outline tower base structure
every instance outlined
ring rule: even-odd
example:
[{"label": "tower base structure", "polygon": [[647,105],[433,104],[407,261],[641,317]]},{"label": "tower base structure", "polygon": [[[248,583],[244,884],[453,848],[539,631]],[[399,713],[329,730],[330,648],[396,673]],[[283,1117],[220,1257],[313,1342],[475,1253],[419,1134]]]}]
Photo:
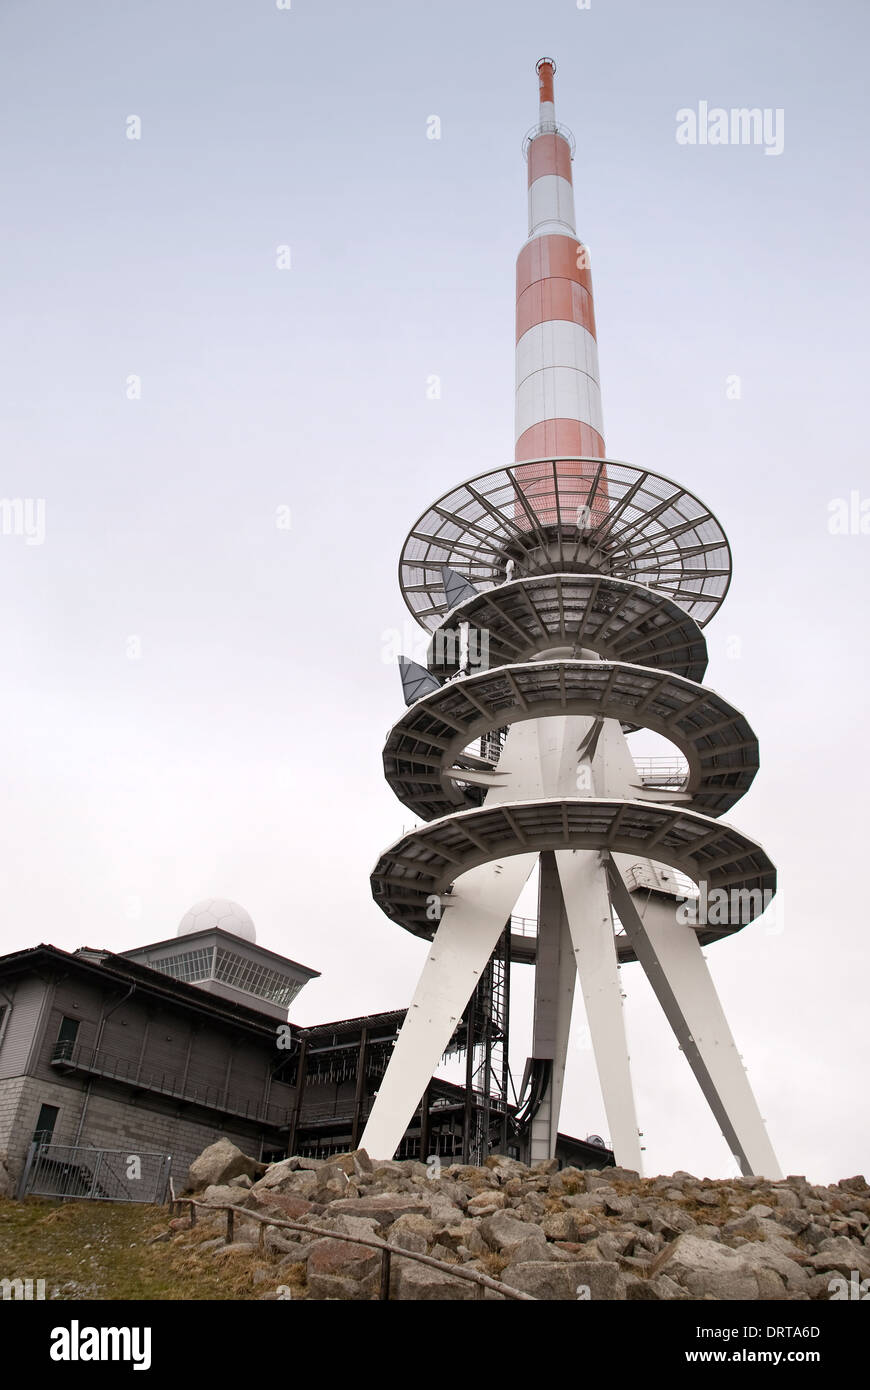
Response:
[{"label": "tower base structure", "polygon": [[[742,1172],[777,1178],[781,1173],[700,948],[737,930],[761,914],[775,891],[776,871],[762,848],[718,818],[742,796],[758,769],[758,742],[744,715],[700,683],[708,662],[701,625],[715,613],[727,587],[731,559],[723,532],[704,505],[669,480],[606,459],[535,460],[533,495],[519,466],[475,479],[436,502],[408,537],[402,563],[403,590],[411,609],[433,634],[426,682],[386,739],[385,774],[397,795],[425,822],[383,853],[372,875],[373,897],[394,921],[433,943],[361,1141],[374,1158],[392,1157],[534,868],[540,867],[537,938],[511,937],[511,956],[536,965],[533,1036],[526,1076],[526,1150],[533,1161],[554,1153],[575,991],[582,994],[616,1162],[640,1171],[642,1156],[623,1009],[621,968],[636,961],[646,975]],[[683,759],[679,775],[652,776],[635,764],[626,735],[645,727],[669,739]],[[478,739],[501,745],[496,763],[475,752]],[[715,921],[704,920],[703,905],[716,900]]]}]

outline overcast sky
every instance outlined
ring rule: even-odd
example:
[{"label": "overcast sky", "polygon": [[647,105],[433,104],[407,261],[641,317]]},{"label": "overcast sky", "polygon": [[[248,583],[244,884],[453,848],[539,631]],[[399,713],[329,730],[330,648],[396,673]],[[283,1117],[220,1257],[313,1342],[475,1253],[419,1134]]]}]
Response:
[{"label": "overcast sky", "polygon": [[[708,950],[708,959],[784,1170],[827,1181],[868,1169],[866,601],[870,535],[830,532],[831,503],[870,498],[867,453],[866,7],[860,3],[648,3],[638,0],[459,3],[234,0],[66,5],[7,0],[0,13],[3,201],[2,496],[34,501],[29,534],[0,534],[3,765],[0,950],[47,942],[122,950],[170,935],[193,901],[226,894],[252,912],[262,944],[323,971],[293,1006],[299,1024],[407,1005],[426,950],[372,903],[367,877],[378,855],[413,819],[382,780],[381,745],[403,707],[390,636],[411,626],[395,580],[400,544],[422,510],[455,482],[510,461],[513,445],[514,260],[527,231],[522,135],[537,118],[536,58],[555,57],[557,117],[574,130],[578,233],[591,247],[608,455],[678,478],[718,514],[734,548],[734,584],[710,628],[707,684],[747,714],[761,741],[761,773],[728,819],[765,845],[781,874],[778,912]],[[622,971],[648,1172],[732,1173],[733,1161],[638,967]],[[781,147],[678,144],[678,112],[701,104],[781,110]],[[561,1124],[566,1132],[607,1132],[579,1007]],[[520,1071],[527,1050],[529,970],[516,968],[514,1055]],[[429,377],[441,377],[441,399],[426,398]]]}]

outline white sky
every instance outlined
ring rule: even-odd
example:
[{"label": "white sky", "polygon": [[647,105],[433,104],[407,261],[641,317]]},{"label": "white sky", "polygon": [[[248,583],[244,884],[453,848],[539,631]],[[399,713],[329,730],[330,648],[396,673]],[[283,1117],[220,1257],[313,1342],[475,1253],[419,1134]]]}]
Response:
[{"label": "white sky", "polygon": [[[785,1171],[828,1180],[868,1169],[865,727],[868,536],[828,533],[828,502],[870,492],[866,444],[866,9],[862,4],[593,2],[370,4],[217,0],[123,6],[6,5],[0,18],[5,223],[1,261],[4,497],[45,499],[45,544],[0,535],[0,613],[3,635],[2,951],[42,942],[124,949],[168,935],[194,900],[226,894],[249,908],[263,944],[322,970],[292,1014],[301,1024],[407,1005],[426,950],[372,904],[367,877],[378,855],[412,820],[381,778],[382,739],[402,708],[398,678],[384,651],[408,621],[395,578],[399,547],[418,514],[452,484],[512,457],[514,260],[527,231],[522,136],[536,118],[535,59],[555,56],[557,116],[575,131],[578,231],[591,245],[608,453],[679,479],[719,514],[735,551],[733,588],[709,630],[709,685],[747,713],[761,741],[762,772],[729,819],[763,843],[779,867],[784,913],[710,949],[710,964]],[[637,967],[623,972],[648,1171],[732,1172],[730,1155]],[[676,111],[702,102],[784,110],[784,151],[676,144]],[[578,1027],[562,1116],[565,1131],[607,1133],[592,1062]],[[515,1021],[515,1061],[524,1060],[528,1006]],[[126,139],[127,116],[141,117],[142,140]],[[425,398],[430,374],[442,378],[441,400]],[[125,398],[129,375],[141,377],[141,400]],[[431,114],[442,119],[441,141],[425,138]],[[275,268],[282,244],[292,247],[292,269]],[[291,530],[275,528],[278,507],[291,508]],[[742,398],[726,398],[726,377],[737,374]],[[530,992],[518,968],[514,998]]]}]

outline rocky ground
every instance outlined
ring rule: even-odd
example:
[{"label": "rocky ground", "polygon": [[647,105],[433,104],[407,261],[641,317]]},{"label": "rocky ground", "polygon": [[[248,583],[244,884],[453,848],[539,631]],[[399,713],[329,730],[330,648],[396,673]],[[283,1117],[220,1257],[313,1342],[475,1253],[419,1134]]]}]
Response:
[{"label": "rocky ground", "polygon": [[[392,1246],[391,1297],[402,1300],[470,1299],[481,1295],[475,1285],[449,1272],[462,1265],[540,1299],[698,1299],[827,1300],[870,1275],[870,1188],[863,1177],[848,1178],[831,1187],[818,1186],[797,1175],[775,1183],[757,1177],[722,1180],[699,1179],[684,1172],[648,1179],[623,1168],[557,1171],[555,1161],[529,1166],[497,1156],[481,1167],[370,1160],[364,1150],[322,1161],[293,1157],[268,1167],[247,1157],[226,1140],[207,1149],[191,1167],[188,1192],[209,1205],[235,1204],[249,1211],[314,1227],[328,1235],[269,1227],[260,1246],[260,1222],[236,1213],[232,1245],[225,1244],[225,1215],[200,1211],[194,1232],[182,1216],[171,1221],[168,1239],[192,1243],[198,1258],[237,1266],[251,1260],[262,1298],[377,1299],[382,1258],[377,1250],[330,1236],[376,1237]],[[399,1256],[402,1250],[428,1254],[450,1268],[439,1270]],[[487,1288],[486,1298],[503,1297]]]}]

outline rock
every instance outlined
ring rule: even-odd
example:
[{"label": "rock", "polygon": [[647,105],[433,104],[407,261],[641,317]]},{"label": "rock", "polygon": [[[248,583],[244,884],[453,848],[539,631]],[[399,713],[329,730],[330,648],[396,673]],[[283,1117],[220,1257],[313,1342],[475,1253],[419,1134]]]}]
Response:
[{"label": "rock", "polygon": [[[386,1236],[389,1243],[398,1247],[425,1253],[428,1247],[436,1239],[436,1225],[428,1216],[417,1213],[408,1213],[399,1216],[389,1227]],[[381,1230],[381,1239],[385,1235]]]},{"label": "rock", "polygon": [[625,1250],[631,1238],[629,1235],[617,1230],[607,1230],[598,1234],[595,1241],[595,1245],[602,1259],[607,1262],[616,1262]]},{"label": "rock", "polygon": [[355,1301],[366,1300],[376,1296],[379,1286],[381,1263],[381,1255],[379,1251],[349,1242],[323,1238],[315,1241],[309,1249],[307,1264],[308,1296],[314,1299],[342,1299]]},{"label": "rock", "polygon": [[299,1160],[293,1158],[270,1166],[264,1176],[254,1183],[252,1189],[256,1193],[267,1191],[285,1191],[310,1198],[321,1183],[316,1170],[298,1168]]},{"label": "rock", "polygon": [[476,1285],[473,1281],[449,1275],[442,1271],[411,1260],[399,1260],[391,1275],[391,1296],[401,1300],[416,1301],[464,1301],[478,1297]]},{"label": "rock", "polygon": [[569,1194],[580,1194],[586,1192],[586,1178],[584,1172],[572,1166],[567,1166],[550,1177],[549,1189],[554,1195]]},{"label": "rock", "polygon": [[850,1178],[846,1178],[839,1181],[837,1185],[840,1189],[850,1193],[865,1193],[870,1192],[870,1186],[863,1175],[857,1175]]},{"label": "rock", "polygon": [[540,1244],[545,1243],[546,1238],[541,1228],[532,1223],[520,1220],[515,1216],[506,1212],[498,1212],[480,1221],[480,1234],[492,1250],[510,1254],[513,1248],[519,1246],[525,1241],[532,1240]]},{"label": "rock", "polygon": [[627,1288],[627,1299],[631,1301],[684,1301],[690,1298],[688,1292],[672,1279],[665,1274],[658,1274],[651,1278],[632,1281]]},{"label": "rock", "polygon": [[435,1229],[434,1238],[440,1244],[453,1251],[458,1251],[460,1246],[465,1246],[472,1254],[477,1255],[487,1253],[490,1247],[486,1243],[481,1235],[479,1222],[473,1219],[463,1219],[460,1223],[447,1226],[440,1226]]},{"label": "rock", "polygon": [[374,1172],[373,1164],[367,1153],[363,1148],[343,1154],[331,1155],[327,1162],[330,1166],[339,1168],[349,1177],[355,1175]]},{"label": "rock", "polygon": [[304,1261],[307,1257],[308,1251],[317,1238],[299,1233],[294,1233],[267,1228],[264,1240],[264,1247],[268,1252],[278,1254],[291,1254],[294,1261]]},{"label": "rock", "polygon": [[566,1241],[573,1242],[581,1239],[578,1233],[582,1230],[589,1230],[594,1236],[595,1228],[587,1226],[582,1215],[574,1211],[570,1210],[565,1212],[551,1214],[543,1219],[541,1223],[541,1229],[547,1238],[554,1241]]},{"label": "rock", "polygon": [[440,1243],[436,1243],[429,1252],[433,1258],[447,1264],[459,1264],[461,1260],[457,1252],[452,1249]]},{"label": "rock", "polygon": [[788,1187],[773,1187],[772,1194],[777,1207],[794,1209],[801,1207],[801,1200],[797,1193]]},{"label": "rock", "polygon": [[826,1238],[821,1244],[818,1253],[809,1256],[806,1262],[807,1266],[818,1272],[833,1272],[848,1278],[853,1270],[858,1272],[859,1279],[870,1278],[870,1254],[865,1246],[842,1236]]},{"label": "rock", "polygon": [[623,1217],[627,1217],[631,1215],[634,1209],[634,1201],[630,1198],[606,1195],[604,1197],[604,1207],[606,1212]]},{"label": "rock", "polygon": [[388,1243],[398,1249],[424,1254],[429,1251],[429,1243],[425,1237],[412,1230],[399,1230],[391,1229],[386,1238]]},{"label": "rock", "polygon": [[502,1282],[542,1300],[576,1301],[580,1298],[603,1299],[624,1299],[626,1286],[616,1264],[599,1261],[577,1261],[557,1262],[540,1260],[511,1263],[500,1276]]},{"label": "rock", "polygon": [[499,1190],[489,1190],[479,1194],[470,1200],[466,1208],[468,1216],[483,1216],[491,1214],[497,1210],[505,1208],[507,1200],[506,1194]]},{"label": "rock", "polygon": [[263,1212],[272,1212],[277,1216],[284,1219],[296,1221],[309,1215],[318,1213],[320,1208],[308,1199],[288,1193],[274,1191],[254,1192],[257,1203],[257,1209]]},{"label": "rock", "polygon": [[[592,1193],[598,1191],[601,1187],[606,1187],[611,1191],[613,1191],[610,1181],[609,1176],[605,1177],[600,1173],[593,1170],[585,1170],[585,1185],[587,1193]],[[609,1174],[611,1170],[604,1170]]]},{"label": "rock", "polygon": [[558,1171],[559,1167],[558,1160],[554,1158],[534,1162],[531,1166],[531,1171],[536,1174],[549,1175]]},{"label": "rock", "polygon": [[320,1216],[316,1222],[318,1229],[325,1230],[365,1239],[383,1239],[382,1230],[377,1221],[371,1218],[366,1218],[348,1214]]},{"label": "rock", "polygon": [[[432,1207],[430,1202],[409,1198],[402,1194],[376,1193],[375,1194],[341,1199],[331,1202],[329,1208],[330,1214],[340,1214],[345,1213],[359,1217],[372,1217],[382,1226],[388,1226],[404,1215],[428,1215]],[[458,1218],[462,1219],[461,1211]]]},{"label": "rock", "polygon": [[502,1155],[493,1155],[487,1159],[484,1166],[502,1179],[519,1178],[525,1177],[529,1172],[529,1168],[524,1164],[512,1158]]},{"label": "rock", "polygon": [[246,1154],[228,1139],[222,1138],[206,1148],[191,1164],[188,1173],[188,1188],[195,1192],[207,1187],[228,1184],[232,1179],[244,1174],[253,1179],[264,1171],[264,1165]]},{"label": "rock", "polygon": [[233,1262],[237,1259],[252,1258],[256,1252],[253,1245],[245,1243],[241,1244],[224,1245],[220,1248],[213,1248],[211,1252],[212,1258],[227,1262]]},{"label": "rock", "polygon": [[566,1196],[563,1200],[565,1206],[583,1211],[604,1211],[605,1198],[597,1193],[586,1193],[588,1194],[572,1195]]},{"label": "rock", "polygon": [[707,1189],[699,1189],[688,1191],[684,1194],[698,1204],[713,1207],[717,1207],[721,1206],[721,1198],[718,1192]]},{"label": "rock", "polygon": [[440,1194],[435,1193],[426,1206],[433,1220],[442,1225],[447,1226],[460,1224],[465,1218],[462,1208],[457,1204]]},{"label": "rock", "polygon": [[213,1185],[206,1188],[198,1200],[212,1206],[231,1205],[238,1207],[254,1208],[258,1205],[255,1195],[251,1192],[227,1185]]},{"label": "rock", "polygon": [[658,1257],[651,1268],[651,1273],[659,1273],[666,1264],[666,1273],[684,1287],[695,1299],[711,1295],[715,1298],[728,1300],[782,1298],[785,1282],[765,1256],[763,1246],[750,1242],[736,1250],[692,1234],[681,1234],[667,1252],[666,1258]]},{"label": "rock", "polygon": [[618,1166],[614,1166],[604,1170],[611,1181],[620,1181],[634,1183],[640,1183],[640,1174],[635,1170],[629,1169]]},{"label": "rock", "polygon": [[748,1212],[724,1224],[721,1229],[722,1235],[729,1238],[738,1236],[753,1237],[761,1234],[761,1224],[759,1220],[754,1214]]}]

